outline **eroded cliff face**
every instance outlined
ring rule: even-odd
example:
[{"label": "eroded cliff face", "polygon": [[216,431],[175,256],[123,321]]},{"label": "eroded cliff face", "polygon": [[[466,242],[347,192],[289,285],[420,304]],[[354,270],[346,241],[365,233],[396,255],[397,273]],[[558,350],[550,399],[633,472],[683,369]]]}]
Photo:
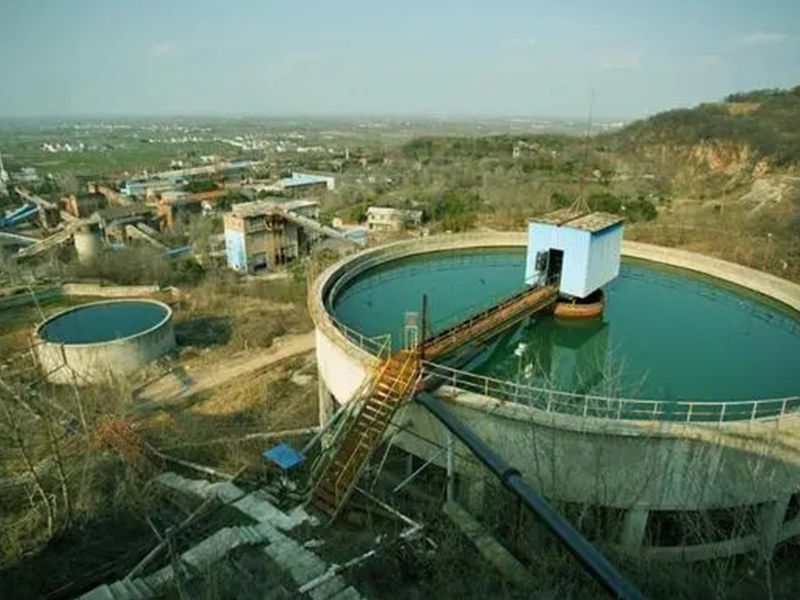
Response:
[{"label": "eroded cliff face", "polygon": [[748,145],[739,143],[712,141],[694,145],[675,145],[661,144],[642,147],[636,152],[649,161],[661,163],[663,167],[679,170],[689,170],[696,174],[701,174],[709,172],[722,173],[731,176],[737,176],[743,173],[752,174],[757,164],[762,173],[768,168],[766,161],[754,161],[753,153]]},{"label": "eroded cliff face", "polygon": [[699,144],[687,145],[655,144],[638,147],[630,158],[645,163],[653,170],[669,179],[673,188],[673,193],[712,196],[728,191],[750,185],[754,180],[769,174],[772,170],[767,159],[757,158],[749,145],[741,143],[718,141],[710,141]]}]

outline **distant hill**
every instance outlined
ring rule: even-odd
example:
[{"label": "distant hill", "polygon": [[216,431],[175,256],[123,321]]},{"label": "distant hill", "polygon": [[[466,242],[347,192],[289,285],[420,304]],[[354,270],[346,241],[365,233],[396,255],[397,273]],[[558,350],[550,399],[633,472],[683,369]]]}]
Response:
[{"label": "distant hill", "polygon": [[620,150],[633,150],[648,146],[694,146],[707,143],[732,144],[747,147],[749,159],[754,163],[765,160],[773,167],[785,167],[791,165],[800,165],[800,86],[786,90],[774,89],[737,93],[727,96],[723,102],[700,105],[694,108],[670,110],[631,124],[606,139]]}]

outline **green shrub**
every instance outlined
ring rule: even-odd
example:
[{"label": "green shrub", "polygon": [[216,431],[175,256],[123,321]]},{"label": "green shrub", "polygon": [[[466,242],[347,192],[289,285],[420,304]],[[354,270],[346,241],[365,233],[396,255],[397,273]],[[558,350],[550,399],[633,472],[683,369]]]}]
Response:
[{"label": "green shrub", "polygon": [[636,199],[626,202],[624,214],[628,220],[632,222],[643,221],[649,221],[654,220],[657,216],[657,210],[654,204],[650,201],[643,198]]},{"label": "green shrub", "polygon": [[588,199],[588,204],[591,210],[596,211],[606,212],[614,214],[620,214],[622,207],[622,203],[621,199],[609,193],[591,194]]}]

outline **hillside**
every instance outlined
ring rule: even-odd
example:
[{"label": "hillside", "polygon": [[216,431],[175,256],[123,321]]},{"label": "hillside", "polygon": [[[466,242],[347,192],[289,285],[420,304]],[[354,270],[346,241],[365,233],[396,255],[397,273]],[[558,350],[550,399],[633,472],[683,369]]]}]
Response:
[{"label": "hillside", "polygon": [[340,216],[346,220],[360,220],[369,204],[422,209],[431,231],[461,231],[479,227],[520,230],[533,215],[571,204],[581,196],[592,209],[620,214],[626,218],[629,238],[690,249],[775,272],[786,278],[800,279],[800,85],[790,90],[764,90],[730,95],[718,103],[668,111],[631,124],[618,131],[591,137],[553,134],[510,134],[479,136],[422,136],[385,151],[379,160],[343,166],[338,195],[325,204],[326,217]]},{"label": "hillside", "polygon": [[694,108],[670,110],[632,124],[614,135],[614,140],[620,149],[632,149],[647,145],[692,146],[711,143],[720,144],[730,144],[747,148],[747,156],[754,166],[760,160],[766,160],[771,166],[782,167],[800,164],[800,86],[787,90],[760,90],[729,95],[723,102],[702,104]]}]

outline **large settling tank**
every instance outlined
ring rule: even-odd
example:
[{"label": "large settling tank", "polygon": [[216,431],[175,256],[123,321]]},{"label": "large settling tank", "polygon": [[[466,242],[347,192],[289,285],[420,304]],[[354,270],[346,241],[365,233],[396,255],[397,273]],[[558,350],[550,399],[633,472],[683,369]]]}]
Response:
[{"label": "large settling tank", "polygon": [[[591,507],[609,518],[625,513],[620,532],[610,532],[607,539],[636,555],[694,561],[767,547],[800,533],[800,479],[798,429],[800,425],[800,318],[800,286],[751,269],[683,251],[625,242],[620,276],[604,287],[607,305],[601,318],[583,322],[562,321],[543,310],[484,344],[473,344],[471,363],[448,366],[448,355],[424,366],[445,385],[436,392],[450,411],[547,498],[555,501]],[[326,421],[339,403],[351,401],[380,364],[375,355],[389,343],[396,352],[418,337],[423,294],[427,296],[427,334],[440,332],[524,287],[525,235],[493,233],[431,237],[371,249],[328,268],[316,281],[308,303],[316,326],[321,421]],[[394,415],[395,446],[441,468],[448,467],[442,451],[450,442],[449,433],[420,405],[411,401]],[[727,525],[697,544],[690,527],[668,539],[658,532],[675,531],[672,518],[681,513],[692,524],[699,513],[737,523],[737,510],[759,515],[755,533]],[[482,510],[485,473],[469,461],[456,458],[453,467],[471,510]]]},{"label": "large settling tank", "polygon": [[84,304],[61,312],[41,323],[35,331],[35,351],[41,368],[51,382],[83,385],[107,382],[131,372],[173,349],[175,345],[172,309],[165,304],[154,300],[123,299]]}]

